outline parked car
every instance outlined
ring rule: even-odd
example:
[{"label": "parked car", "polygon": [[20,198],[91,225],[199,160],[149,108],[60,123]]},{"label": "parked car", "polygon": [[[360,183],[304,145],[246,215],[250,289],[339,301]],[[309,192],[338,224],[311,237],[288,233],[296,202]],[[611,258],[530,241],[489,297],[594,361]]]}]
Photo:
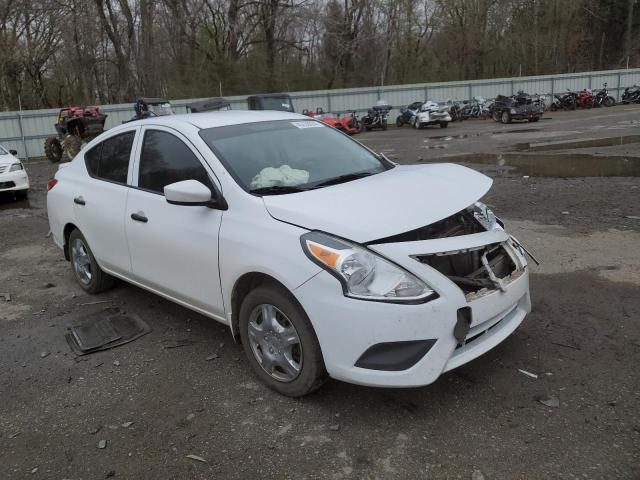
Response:
[{"label": "parked car", "polygon": [[426,101],[419,109],[413,121],[413,126],[418,129],[432,125],[438,125],[442,128],[448,127],[448,123],[453,121],[447,108],[441,106],[436,102],[430,101]]},{"label": "parked car", "polygon": [[398,165],[319,121],[291,113],[230,111],[158,117],[115,127],[93,141],[48,183],[48,218],[55,243],[61,247],[81,288],[91,293],[107,290],[118,277],[230,326],[233,335],[240,339],[251,367],[262,381],[283,395],[300,396],[317,389],[327,377],[363,385],[401,387],[429,385],[444,372],[469,362],[510,336],[530,310],[528,270],[523,248],[489,209],[478,200],[491,188],[491,178],[456,164]]},{"label": "parked car", "polygon": [[278,111],[295,112],[290,95],[284,94],[266,94],[264,95],[254,95],[247,98],[249,110],[271,110]]},{"label": "parked car", "polygon": [[13,150],[7,149],[0,145],[0,193],[7,192],[11,192],[18,199],[23,199],[27,197],[29,188],[29,180],[27,172],[23,164],[17,157],[17,151]]},{"label": "parked car", "polygon": [[533,103],[531,96],[523,92],[520,92],[516,95],[508,97],[500,95],[496,98],[494,103],[491,108],[491,115],[494,121],[506,124],[510,123],[514,120],[526,120],[530,122],[537,122],[542,117],[544,110],[542,106],[537,103]]}]

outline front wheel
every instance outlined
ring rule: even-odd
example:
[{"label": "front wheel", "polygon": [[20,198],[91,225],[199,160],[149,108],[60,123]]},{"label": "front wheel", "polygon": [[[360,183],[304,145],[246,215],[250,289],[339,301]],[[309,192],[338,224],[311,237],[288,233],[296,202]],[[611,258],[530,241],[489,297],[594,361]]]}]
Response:
[{"label": "front wheel", "polygon": [[402,127],[404,124],[403,117],[400,115],[399,115],[396,120],[396,126],[398,127]]},{"label": "front wheel", "polygon": [[610,107],[615,106],[616,102],[614,98],[610,96],[607,96],[604,101],[604,105],[607,107]]},{"label": "front wheel", "polygon": [[114,278],[102,271],[98,265],[96,260],[86,240],[80,231],[76,229],[71,232],[68,241],[68,246],[72,269],[77,281],[84,290],[90,293],[98,293],[107,290],[113,286]]},{"label": "front wheel", "polygon": [[61,161],[63,153],[62,146],[58,138],[56,137],[48,137],[45,141],[44,147],[44,151],[47,158],[51,163],[57,163]]},{"label": "front wheel", "polygon": [[319,388],[324,382],[327,376],[319,344],[312,326],[305,312],[292,295],[285,288],[275,285],[267,284],[252,290],[243,300],[239,315],[239,328],[244,351],[255,374],[268,386],[279,393],[292,397],[303,396]]},{"label": "front wheel", "polygon": [[503,111],[501,117],[501,122],[504,124],[510,124],[511,122],[512,121],[510,112],[506,111]]}]

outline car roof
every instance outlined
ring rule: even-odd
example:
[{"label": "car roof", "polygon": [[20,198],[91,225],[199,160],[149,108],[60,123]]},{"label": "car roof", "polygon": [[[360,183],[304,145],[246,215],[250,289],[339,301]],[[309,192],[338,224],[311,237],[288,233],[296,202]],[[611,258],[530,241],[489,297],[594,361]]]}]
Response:
[{"label": "car roof", "polygon": [[289,112],[277,111],[267,111],[232,110],[228,111],[218,111],[172,115],[160,116],[129,122],[116,128],[144,125],[172,126],[177,127],[187,124],[192,125],[198,128],[202,129],[247,123],[293,119],[297,120],[302,119],[311,120],[306,116]]}]

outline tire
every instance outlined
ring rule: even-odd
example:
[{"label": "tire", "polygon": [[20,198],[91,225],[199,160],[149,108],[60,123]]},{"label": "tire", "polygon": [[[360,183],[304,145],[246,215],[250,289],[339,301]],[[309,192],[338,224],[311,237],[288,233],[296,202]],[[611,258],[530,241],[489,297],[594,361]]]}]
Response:
[{"label": "tire", "polygon": [[552,103],[550,107],[550,110],[553,112],[557,111],[558,108],[556,104],[554,103]]},{"label": "tire", "polygon": [[62,144],[64,151],[64,157],[69,161],[73,160],[74,157],[81,151],[82,141],[80,137],[73,135],[69,135],[63,140]]},{"label": "tire", "polygon": [[398,127],[402,127],[404,124],[404,122],[401,115],[399,115],[396,120],[396,126]]},{"label": "tire", "polygon": [[[303,309],[289,292],[281,286],[273,284],[267,284],[258,287],[250,292],[243,300],[239,314],[239,329],[244,351],[256,376],[270,388],[285,396],[298,397],[306,395],[319,388],[328,379],[320,347],[311,323]],[[290,335],[297,342],[291,347],[282,344],[280,335]],[[264,319],[265,314],[275,319],[268,326]]]},{"label": "tire", "polygon": [[28,190],[24,189],[25,190],[18,190],[14,192],[15,198],[18,200],[24,200],[28,198]]},{"label": "tire", "polygon": [[440,127],[441,128],[447,128],[448,126],[448,122],[441,122],[439,123]]},{"label": "tire", "polygon": [[539,121],[540,119],[540,117],[534,117],[532,120],[534,123]]},{"label": "tire", "polygon": [[383,120],[381,124],[381,126],[382,130],[386,131],[388,126],[386,120]]},{"label": "tire", "polygon": [[614,98],[610,96],[607,96],[604,101],[605,108],[606,107],[611,107],[616,105],[616,102]]},{"label": "tire", "polygon": [[44,148],[45,154],[48,160],[52,163],[57,163],[61,161],[63,152],[62,145],[57,137],[48,137],[45,141]]},{"label": "tire", "polygon": [[494,110],[492,113],[492,117],[495,122],[500,122],[500,116],[499,112]]},{"label": "tire", "polygon": [[413,126],[415,129],[419,129],[420,127],[420,125],[416,118],[413,124]]},{"label": "tire", "polygon": [[[101,270],[97,263],[93,254],[85,238],[79,230],[76,229],[71,232],[68,242],[69,258],[70,256],[72,270],[80,286],[89,293],[95,294],[109,289],[113,286],[115,279]],[[87,277],[87,271],[83,270],[83,266],[89,268]]]},{"label": "tire", "polygon": [[510,112],[509,112],[505,110],[505,111],[502,112],[501,117],[501,122],[504,124],[510,124],[512,121]]}]

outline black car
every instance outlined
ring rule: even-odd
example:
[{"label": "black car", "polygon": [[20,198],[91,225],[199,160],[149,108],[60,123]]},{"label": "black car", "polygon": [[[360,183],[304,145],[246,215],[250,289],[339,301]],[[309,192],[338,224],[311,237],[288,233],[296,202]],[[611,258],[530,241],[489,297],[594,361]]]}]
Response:
[{"label": "black car", "polygon": [[517,95],[507,97],[502,95],[497,96],[491,108],[491,115],[494,121],[506,124],[510,123],[514,120],[526,120],[530,122],[537,122],[542,117],[544,109],[539,102],[533,102],[532,97],[524,92],[518,92]]}]

